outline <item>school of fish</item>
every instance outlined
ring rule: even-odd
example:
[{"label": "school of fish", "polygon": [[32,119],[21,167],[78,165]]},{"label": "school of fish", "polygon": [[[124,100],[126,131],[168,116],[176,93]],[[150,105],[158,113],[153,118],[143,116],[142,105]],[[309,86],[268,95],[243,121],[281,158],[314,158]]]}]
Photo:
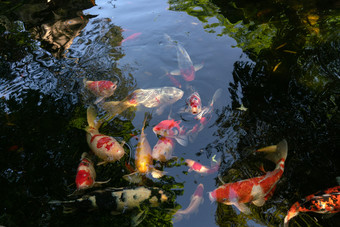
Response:
[{"label": "school of fish", "polygon": [[[159,116],[169,106],[182,99],[185,91],[181,90],[182,86],[174,76],[182,75],[186,84],[195,79],[195,72],[202,68],[202,64],[194,65],[188,53],[181,44],[175,41],[168,35],[163,34],[171,47],[175,47],[177,52],[178,69],[167,74],[176,87],[167,86],[155,88],[137,89],[120,101],[103,101],[113,96],[118,84],[117,82],[102,80],[97,81],[83,80],[84,88],[92,94],[97,99],[87,109],[87,116],[86,139],[91,152],[82,153],[75,177],[76,190],[70,195],[72,199],[63,201],[53,200],[48,203],[52,204],[63,205],[65,213],[75,212],[76,210],[89,211],[94,209],[110,211],[114,215],[123,213],[130,210],[139,209],[140,213],[132,218],[131,225],[136,226],[143,221],[141,206],[156,207],[170,202],[172,195],[161,188],[143,186],[143,180],[148,177],[160,178],[168,173],[159,168],[164,163],[178,158],[173,155],[176,142],[182,146],[187,146],[189,142],[193,143],[199,134],[212,118],[215,103],[222,95],[222,89],[217,89],[213,95],[207,106],[203,106],[199,92],[192,87],[186,91],[188,95],[184,103],[185,107],[178,112],[189,114],[192,127],[182,120],[174,119],[170,116],[154,125],[152,130],[158,138],[157,143],[151,148],[144,130],[152,118],[152,114],[146,112],[136,148],[133,162],[125,164],[130,173],[124,174],[123,179],[130,182],[131,186],[123,188],[108,187],[101,189],[93,189],[109,183],[110,179],[101,182],[96,180],[94,160],[98,159],[96,166],[120,161],[123,157],[128,155],[124,147],[125,141],[118,142],[116,138],[100,133],[99,131],[104,122],[108,122],[131,107],[143,106],[147,108],[154,109]],[[241,212],[247,215],[251,214],[250,204],[261,207],[274,195],[276,187],[284,173],[285,165],[288,153],[288,143],[284,138],[279,143],[255,150],[255,153],[266,153],[265,158],[274,163],[276,168],[262,175],[234,182],[224,183],[220,176],[221,185],[208,193],[209,201],[234,206]],[[284,226],[288,226],[289,222],[301,212],[314,212],[324,214],[333,214],[340,211],[340,186],[335,186],[308,196],[292,205],[283,221]],[[204,185],[200,182],[191,197],[188,207],[173,212],[173,222],[181,221],[183,217],[187,217],[196,212],[204,200]],[[203,176],[217,173],[223,160],[215,160],[216,154],[212,158],[211,165],[207,166],[191,159],[185,159],[185,164],[189,167],[188,172],[195,172]],[[142,33],[135,33],[122,41],[121,44],[129,40],[137,38]],[[97,109],[102,109],[105,113],[104,117],[97,117]]]}]

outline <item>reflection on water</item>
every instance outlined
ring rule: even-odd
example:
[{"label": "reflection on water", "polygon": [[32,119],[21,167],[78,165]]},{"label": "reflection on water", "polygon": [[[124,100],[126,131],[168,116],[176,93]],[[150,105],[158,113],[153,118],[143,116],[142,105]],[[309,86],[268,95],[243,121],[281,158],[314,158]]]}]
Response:
[{"label": "reflection on water", "polygon": [[[335,186],[339,172],[337,150],[340,144],[339,136],[339,36],[338,32],[339,17],[336,11],[339,1],[265,2],[241,1],[169,1],[167,11],[165,2],[153,3],[146,1],[142,3],[121,1],[97,2],[97,7],[90,1],[52,1],[48,3],[37,3],[32,1],[28,4],[9,2],[1,3],[0,28],[0,74],[0,124],[1,157],[0,165],[1,201],[0,224],[5,226],[42,225],[113,225],[128,226],[133,216],[144,226],[171,226],[173,216],[179,208],[190,218],[177,221],[174,226],[194,225],[201,226],[280,226],[290,206],[298,200],[314,192]],[[147,176],[142,179],[143,186],[160,188],[171,195],[170,204],[166,209],[155,209],[143,203],[139,209],[116,216],[98,210],[90,214],[80,211],[64,216],[62,206],[50,206],[48,200],[65,200],[75,189],[75,175],[81,154],[90,150],[85,139],[86,109],[97,98],[84,90],[83,79],[96,81],[101,80],[117,81],[117,90],[107,101],[120,101],[136,90],[143,88],[173,86],[167,76],[158,75],[163,65],[170,69],[180,65],[164,44],[164,33],[171,35],[182,49],[190,54],[190,62],[200,56],[206,61],[193,81],[182,81],[183,97],[157,117],[155,113],[145,128],[150,144],[156,144],[157,138],[150,129],[162,120],[173,118],[187,125],[194,123],[193,118],[182,118],[178,112],[192,92],[189,85],[196,89],[204,104],[208,104],[215,91],[222,86],[222,97],[214,104],[213,117],[188,147],[176,146],[174,153],[178,158],[164,164],[154,163],[157,168],[162,167],[168,174],[159,180]],[[262,162],[266,171],[274,170],[275,166],[253,151],[257,148],[277,143],[284,138],[288,141],[289,150],[284,172],[272,197],[261,207],[250,205],[250,215],[240,213],[230,205],[202,203],[201,196],[189,198],[201,182],[205,191],[212,191],[224,182],[234,182],[263,175],[260,169]],[[135,187],[121,178],[133,170],[133,155],[142,124],[142,114],[150,110],[130,108],[100,127],[101,133],[126,141],[125,150],[128,154],[119,161],[105,166],[95,166],[98,181],[112,180],[100,188],[91,189],[82,195],[108,187]],[[290,221],[291,226],[319,225],[324,226],[337,226],[339,214],[327,219],[320,214],[301,214]],[[208,166],[215,154],[222,159],[218,172],[207,176],[187,172],[184,160],[193,160]],[[226,50],[226,45],[242,48],[242,56]],[[228,75],[223,65],[233,65],[232,74]],[[100,117],[107,113],[98,105]],[[220,43],[232,37],[235,43]],[[197,216],[191,210],[199,210]]]}]

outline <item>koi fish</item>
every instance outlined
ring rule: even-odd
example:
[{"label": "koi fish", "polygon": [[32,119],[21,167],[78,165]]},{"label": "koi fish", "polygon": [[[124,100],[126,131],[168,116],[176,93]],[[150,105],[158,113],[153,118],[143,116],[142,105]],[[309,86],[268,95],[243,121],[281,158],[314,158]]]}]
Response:
[{"label": "koi fish", "polygon": [[199,96],[198,92],[195,92],[191,94],[186,101],[187,105],[188,105],[187,112],[189,112],[193,114],[194,115],[199,114],[202,110],[202,105],[200,95]]},{"label": "koi fish", "polygon": [[214,173],[218,171],[220,165],[220,161],[218,161],[214,164],[212,164],[211,168],[208,167],[201,164],[200,163],[190,159],[186,159],[185,161],[187,165],[189,168],[188,172],[194,171],[201,174],[210,174]]},{"label": "koi fish", "polygon": [[198,211],[198,206],[204,202],[203,196],[203,192],[204,188],[203,184],[199,184],[196,189],[194,193],[191,197],[190,203],[189,203],[188,207],[184,210],[179,210],[174,214],[175,221],[179,221],[186,215],[190,215],[190,214]]},{"label": "koi fish", "polygon": [[189,81],[190,81],[194,80],[195,76],[195,71],[197,71],[204,67],[203,66],[202,64],[197,65],[193,65],[193,64],[189,55],[182,45],[181,45],[177,42],[173,40],[172,40],[170,36],[166,34],[164,34],[165,38],[172,44],[176,46],[177,52],[178,70],[174,70],[170,72],[171,75],[176,76],[182,75],[184,80]]},{"label": "koi fish", "polygon": [[295,203],[292,206],[288,212],[287,215],[284,220],[284,226],[288,226],[288,224],[291,219],[299,214],[299,212],[314,212],[323,214],[327,214],[338,213],[340,210],[340,186],[336,186],[316,193],[308,196],[302,200]]},{"label": "koi fish", "polygon": [[188,130],[187,134],[190,142],[193,142],[196,138],[199,132],[203,130],[205,126],[208,123],[212,116],[213,106],[218,97],[220,97],[221,93],[222,93],[222,89],[220,87],[214,94],[208,106],[204,107],[200,112],[198,112],[195,118],[196,119],[200,121],[196,124],[194,126],[191,130]]},{"label": "koi fish", "polygon": [[144,132],[144,129],[147,118],[146,114],[145,117],[141,133],[137,147],[135,155],[135,160],[136,172],[126,175],[123,176],[124,179],[132,183],[139,183],[141,180],[141,174],[144,174],[151,173],[154,178],[159,178],[163,176],[163,172],[155,169],[152,167],[153,163],[151,148],[149,143]]},{"label": "koi fish", "polygon": [[87,110],[87,120],[89,125],[86,129],[87,135],[86,134],[88,144],[91,149],[97,156],[103,160],[103,161],[97,164],[98,165],[105,164],[109,162],[114,162],[121,159],[125,153],[123,146],[125,142],[122,142],[122,144],[118,143],[116,139],[110,136],[104,135],[105,134],[100,134],[98,130],[102,122],[96,122],[96,113],[94,107],[90,106]]},{"label": "koi fish", "polygon": [[135,33],[129,36],[121,41],[121,44],[129,40],[132,40],[138,37],[143,33],[140,32],[136,32],[138,33]]},{"label": "koi fish", "polygon": [[160,135],[161,136],[175,139],[177,142],[183,146],[186,146],[187,144],[187,136],[185,135],[185,131],[183,127],[180,126],[181,121],[176,121],[173,119],[168,119],[162,121],[155,126],[153,127],[153,131],[156,135]]},{"label": "koi fish", "polygon": [[96,175],[92,160],[88,157],[88,153],[84,152],[81,156],[81,160],[79,164],[77,169],[77,173],[75,181],[77,189],[77,190],[70,195],[68,196],[71,196],[76,195],[79,191],[94,187],[109,182],[110,180],[102,182],[97,182],[95,181]]},{"label": "koi fish", "polygon": [[175,143],[174,145],[174,140],[173,138],[165,137],[160,137],[158,141],[154,147],[153,146],[152,154],[152,158],[155,160],[162,161],[160,162],[165,162],[173,158],[172,153],[174,149]]},{"label": "koi fish", "polygon": [[99,103],[100,102],[105,98],[112,96],[117,87],[117,82],[112,83],[114,82],[104,80],[98,81],[86,81],[84,78],[84,87],[96,96],[98,97],[94,103],[95,104]]},{"label": "koi fish", "polygon": [[222,203],[226,205],[234,205],[242,212],[246,214],[250,214],[250,209],[244,204],[250,202],[257,206],[263,206],[266,200],[268,200],[273,194],[277,183],[281,177],[284,171],[284,164],[287,156],[288,150],[288,146],[286,140],[282,140],[277,146],[276,152],[271,154],[267,155],[267,159],[268,159],[276,163],[276,168],[271,172],[267,172],[267,174],[262,176],[252,178],[236,182],[224,184],[213,191],[209,193],[209,197],[212,202],[215,201]]},{"label": "koi fish", "polygon": [[[171,202],[169,194],[159,188],[151,187],[138,187],[134,188],[108,188],[101,190],[97,190],[76,199],[65,201],[52,200],[48,204],[63,205],[64,209],[63,213],[71,213],[77,211],[90,211],[95,210],[110,211],[112,215],[119,214],[131,210],[140,208],[140,204],[147,205],[150,207],[157,207],[163,204],[167,204]],[[133,225],[135,226],[143,220],[139,220],[139,221]]]},{"label": "koi fish", "polygon": [[157,114],[161,114],[166,106],[174,103],[182,98],[184,92],[182,90],[175,87],[161,87],[163,88],[141,89],[136,90],[121,101],[104,102],[103,107],[108,113],[107,120],[111,119],[125,110],[130,107],[135,107],[139,105],[142,105],[148,108],[159,107],[156,111]]}]

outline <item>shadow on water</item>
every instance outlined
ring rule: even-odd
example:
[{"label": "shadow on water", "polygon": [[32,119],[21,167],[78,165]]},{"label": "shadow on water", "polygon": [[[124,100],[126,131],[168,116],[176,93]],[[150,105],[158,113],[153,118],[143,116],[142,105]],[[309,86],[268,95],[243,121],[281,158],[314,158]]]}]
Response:
[{"label": "shadow on water", "polygon": [[[264,158],[252,152],[257,148],[278,142],[284,138],[288,141],[289,150],[284,173],[271,199],[262,207],[251,206],[251,215],[240,214],[233,207],[219,204],[215,216],[217,226],[246,226],[253,222],[267,226],[280,226],[288,209],[296,201],[310,194],[336,185],[335,177],[340,176],[338,150],[340,143],[339,133],[340,47],[338,28],[340,19],[335,9],[339,7],[339,1],[290,1],[286,2],[278,1],[169,1],[169,10],[184,11],[203,22],[205,31],[219,35],[232,37],[250,60],[235,61],[232,74],[233,80],[228,86],[232,103],[217,112],[218,118],[214,124],[219,129],[213,134],[215,140],[204,148],[210,157],[213,149],[219,151],[224,158],[219,173],[225,182],[232,182],[261,175],[258,167]],[[115,216],[97,212],[62,215],[62,207],[51,206],[46,203],[52,199],[64,200],[75,189],[74,178],[81,154],[89,149],[85,139],[86,109],[95,99],[83,90],[83,79],[119,81],[114,99],[121,100],[137,88],[136,79],[132,76],[133,67],[128,64],[122,66],[116,63],[126,55],[120,45],[123,39],[121,27],[109,19],[100,19],[93,15],[84,15],[82,11],[93,6],[92,1],[52,1],[48,4],[30,0],[29,4],[7,2],[1,4],[0,29],[1,34],[0,49],[0,92],[1,96],[0,107],[0,153],[0,200],[0,224],[11,226],[83,225],[88,226],[98,225],[129,226],[131,213]],[[127,141],[133,150],[135,145],[130,136],[140,134],[140,127],[134,127],[132,121],[135,117],[135,109],[131,108],[120,117],[104,125],[101,132]],[[129,186],[121,177],[129,171],[125,167],[128,157],[117,163],[96,167],[98,182],[111,178],[109,186],[122,187]],[[320,225],[325,226],[337,226],[339,215],[329,218],[316,214],[301,214],[290,222],[292,226]],[[175,198],[183,193],[183,185],[170,175],[157,181],[146,180],[146,186],[161,187],[175,195],[169,210],[178,209]],[[146,226],[171,226],[172,212],[166,209],[149,209],[145,208],[147,217],[142,224]],[[265,168],[272,169],[272,165],[265,163]],[[222,184],[216,178],[216,186]],[[238,109],[242,104],[246,109]]]}]

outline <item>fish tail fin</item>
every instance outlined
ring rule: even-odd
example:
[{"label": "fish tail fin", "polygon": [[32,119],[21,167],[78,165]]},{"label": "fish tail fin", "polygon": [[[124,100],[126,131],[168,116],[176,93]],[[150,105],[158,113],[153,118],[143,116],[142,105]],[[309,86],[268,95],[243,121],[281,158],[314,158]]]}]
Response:
[{"label": "fish tail fin", "polygon": [[210,106],[213,106],[214,102],[216,102],[216,100],[220,97],[222,93],[222,89],[220,88],[217,90],[216,90],[210,102]]},{"label": "fish tail fin", "polygon": [[282,159],[286,160],[288,152],[288,145],[286,140],[284,138],[282,141],[277,144],[277,149],[276,153],[272,154],[268,154],[266,158],[276,163],[280,160]]},{"label": "fish tail fin", "polygon": [[284,139],[276,145],[273,145],[262,148],[257,150],[257,152],[267,152],[271,153],[267,155],[266,158],[267,159],[275,163],[276,163],[280,160],[283,159],[285,160],[287,156],[288,150],[288,145],[286,140]]},{"label": "fish tail fin", "polygon": [[124,101],[116,101],[104,102],[101,106],[107,113],[103,118],[103,120],[108,121],[109,121],[115,117],[117,115],[121,113],[125,110],[131,106],[132,105],[128,105],[128,103],[123,100]]},{"label": "fish tail fin", "polygon": [[87,85],[87,79],[85,78],[83,78],[83,84],[85,88]]},{"label": "fish tail fin", "polygon": [[138,172],[134,172],[130,174],[128,174],[123,176],[123,179],[131,183],[138,184],[142,181],[142,175]]},{"label": "fish tail fin", "polygon": [[175,45],[175,41],[166,33],[164,33],[164,35],[165,39],[169,42],[168,43],[173,45],[174,43]]},{"label": "fish tail fin", "polygon": [[288,224],[290,220],[291,219],[299,214],[300,204],[301,203],[297,202],[296,203],[292,205],[292,206],[289,210],[285,218],[284,219],[284,226],[287,227],[288,227]]},{"label": "fish tail fin", "polygon": [[95,111],[94,105],[93,107],[92,105],[88,107],[87,112],[87,119],[89,127],[92,128],[99,129],[102,123],[102,121],[98,121],[96,120],[97,114],[96,109]]},{"label": "fish tail fin", "polygon": [[173,218],[173,222],[175,223],[181,221],[183,218],[183,213],[182,215],[181,210],[179,210],[174,214]]}]

